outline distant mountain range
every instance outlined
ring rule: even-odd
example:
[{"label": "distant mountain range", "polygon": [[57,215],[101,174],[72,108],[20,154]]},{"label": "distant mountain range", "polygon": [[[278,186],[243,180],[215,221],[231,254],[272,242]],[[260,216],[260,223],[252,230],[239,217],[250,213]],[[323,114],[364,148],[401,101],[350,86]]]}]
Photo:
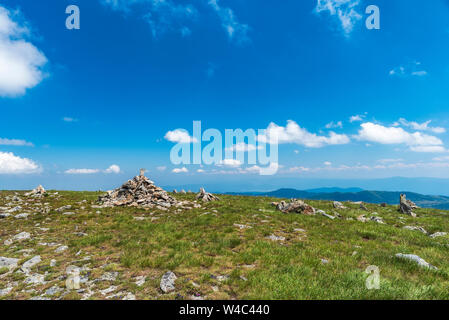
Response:
[{"label": "distant mountain range", "polygon": [[264,196],[282,198],[294,198],[316,200],[350,201],[362,201],[368,203],[374,203],[378,204],[382,203],[393,204],[398,204],[400,195],[401,193],[405,193],[409,199],[416,203],[419,206],[425,208],[433,208],[445,210],[449,210],[449,197],[443,196],[424,195],[411,192],[368,191],[366,191],[359,188],[321,188],[301,191],[303,190],[289,189],[285,188],[269,192],[246,192],[226,193],[233,195]]}]

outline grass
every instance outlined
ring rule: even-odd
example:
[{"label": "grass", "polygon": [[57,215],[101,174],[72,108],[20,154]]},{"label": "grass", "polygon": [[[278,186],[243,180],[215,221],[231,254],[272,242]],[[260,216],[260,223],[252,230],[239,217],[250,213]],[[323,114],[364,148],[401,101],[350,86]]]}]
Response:
[{"label": "grass", "polygon": [[[118,291],[132,292],[139,299],[161,299],[188,298],[193,295],[200,295],[207,299],[449,299],[449,236],[433,239],[420,232],[401,229],[405,225],[422,226],[430,233],[441,231],[449,233],[449,217],[447,212],[430,209],[417,209],[417,219],[399,214],[394,206],[383,207],[367,204],[369,212],[359,210],[358,205],[345,203],[347,210],[335,210],[329,201],[306,201],[307,203],[332,215],[338,212],[342,218],[331,220],[321,215],[309,216],[297,214],[285,214],[275,210],[270,203],[279,199],[260,197],[220,196],[221,201],[204,204],[200,208],[179,212],[175,210],[164,211],[133,208],[91,208],[100,193],[94,192],[59,192],[59,196],[52,196],[53,192],[49,192],[50,196],[37,200],[21,203],[24,212],[33,213],[26,220],[18,220],[11,217],[0,220],[0,256],[20,258],[20,264],[39,253],[43,261],[33,268],[33,272],[45,274],[48,283],[33,287],[39,293],[56,284],[64,289],[64,270],[68,265],[87,266],[89,280],[97,279],[106,272],[120,272],[116,282],[97,282],[91,299],[105,299],[98,291],[112,285],[118,286]],[[178,276],[175,293],[163,294],[159,288],[160,277],[169,269]],[[439,268],[435,271],[421,268],[411,262],[397,259],[395,253],[410,253],[418,255]],[[380,290],[368,290],[365,285],[368,274],[364,271],[371,264],[380,269]],[[27,293],[29,287],[20,284],[2,299],[28,299],[37,293]],[[31,233],[32,239],[4,247],[3,241],[23,231]],[[374,211],[385,221],[385,225],[370,221],[364,223],[356,220],[361,214],[371,217]],[[23,281],[20,274],[12,273],[0,278],[0,289],[13,281]],[[55,247],[41,245],[43,242],[69,246],[68,250],[55,254]],[[68,210],[77,214],[68,216],[54,210],[68,204],[73,207]],[[0,208],[7,203],[6,196],[13,196],[13,191],[0,192]],[[141,288],[134,283],[137,276],[146,276],[147,280]],[[48,202],[49,213],[42,213],[38,204]],[[285,237],[285,241],[272,241],[265,237],[273,235]],[[194,200],[194,195],[176,195],[179,200]],[[72,292],[63,299],[79,299],[82,295]],[[22,249],[34,249],[29,257],[24,257]],[[48,266],[53,258],[58,262],[55,267]],[[22,192],[17,192],[18,196],[25,199]],[[234,224],[250,227],[241,229]],[[221,282],[219,276],[228,276]]]}]

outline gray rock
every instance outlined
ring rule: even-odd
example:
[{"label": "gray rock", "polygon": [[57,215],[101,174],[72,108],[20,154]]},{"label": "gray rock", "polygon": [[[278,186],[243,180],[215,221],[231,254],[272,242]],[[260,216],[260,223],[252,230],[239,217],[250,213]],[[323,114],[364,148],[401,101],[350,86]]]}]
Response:
[{"label": "gray rock", "polygon": [[0,268],[7,268],[11,271],[12,269],[16,268],[19,261],[19,259],[3,257],[0,257]]},{"label": "gray rock", "polygon": [[403,229],[414,231],[418,231],[424,233],[422,234],[427,234],[427,232],[424,228],[415,226],[404,226]]},{"label": "gray rock", "polygon": [[321,214],[325,217],[326,217],[332,220],[336,219],[336,217],[328,214],[323,211]]},{"label": "gray rock", "polygon": [[12,216],[8,213],[0,213],[0,219],[4,219],[10,216]]},{"label": "gray rock", "polygon": [[370,220],[376,222],[380,224],[385,224],[385,223],[382,219],[382,218],[376,216],[372,216],[371,218],[370,216]]},{"label": "gray rock", "polygon": [[45,283],[44,279],[44,275],[38,274],[30,274],[24,281],[24,283],[29,285],[32,284],[34,285],[43,284]]},{"label": "gray rock", "polygon": [[0,297],[5,296],[9,294],[13,288],[11,287],[6,287],[8,288],[0,289]]},{"label": "gray rock", "polygon": [[175,290],[175,281],[177,278],[175,274],[173,272],[169,271],[163,275],[160,283],[160,287],[163,292],[166,293],[170,292]]},{"label": "gray rock", "polygon": [[60,212],[71,209],[73,207],[70,205],[65,205],[67,206],[63,206],[55,210],[55,211]]},{"label": "gray rock", "polygon": [[285,237],[281,236],[277,236],[273,234],[267,237],[267,239],[269,239],[273,241],[284,241],[285,239]]},{"label": "gray rock", "polygon": [[35,256],[24,263],[21,268],[23,272],[28,273],[32,267],[33,268],[36,265],[42,261],[40,256],[38,255],[36,256]]},{"label": "gray rock", "polygon": [[335,201],[333,203],[333,207],[336,209],[346,209],[346,208],[341,202]]},{"label": "gray rock", "polygon": [[421,267],[429,269],[437,270],[437,267],[434,266],[430,264],[420,257],[416,255],[412,254],[405,254],[399,253],[395,255],[398,258],[407,260],[415,262]]},{"label": "gray rock", "polygon": [[117,278],[119,274],[118,272],[106,272],[100,277],[100,281],[115,281]]},{"label": "gray rock", "polygon": [[22,214],[18,214],[14,216],[14,218],[19,219],[24,219],[28,218],[29,214],[27,213],[20,213]]},{"label": "gray rock", "polygon": [[431,235],[429,236],[434,239],[435,238],[445,236],[448,234],[445,232],[437,232]]},{"label": "gray rock", "polygon": [[56,253],[60,253],[66,251],[68,248],[69,247],[64,245],[62,246],[61,246],[56,249],[55,250]]},{"label": "gray rock", "polygon": [[45,291],[45,295],[52,296],[58,293],[63,291],[64,290],[56,285],[53,286]]},{"label": "gray rock", "polygon": [[146,276],[139,276],[135,278],[135,281],[136,279],[135,284],[140,287],[141,286],[143,286],[146,280]]}]

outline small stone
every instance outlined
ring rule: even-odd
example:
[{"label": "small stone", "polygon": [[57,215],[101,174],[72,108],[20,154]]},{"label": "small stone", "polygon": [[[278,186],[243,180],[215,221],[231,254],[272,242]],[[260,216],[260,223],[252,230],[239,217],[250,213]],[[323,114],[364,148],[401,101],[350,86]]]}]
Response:
[{"label": "small stone", "polygon": [[56,253],[60,253],[66,251],[68,248],[69,247],[64,245],[62,246],[61,246],[56,249],[55,250]]},{"label": "small stone", "polygon": [[177,277],[173,272],[169,271],[163,275],[160,283],[160,287],[163,292],[166,293],[170,292],[175,290],[175,281],[177,278]]},{"label": "small stone", "polygon": [[267,239],[269,239],[273,241],[284,241],[286,238],[282,236],[277,236],[273,234],[267,237]]},{"label": "small stone", "polygon": [[397,258],[409,260],[415,262],[421,267],[423,267],[429,269],[437,270],[437,267],[434,266],[430,264],[420,257],[416,255],[412,254],[405,254],[399,253],[395,255]]},{"label": "small stone", "polygon": [[25,213],[21,213],[23,214],[18,214],[14,216],[14,218],[19,219],[24,219],[28,218],[29,214]]},{"label": "small stone", "polygon": [[56,266],[56,262],[57,263],[55,259],[52,259],[50,262],[50,267],[52,267]]},{"label": "small stone", "polygon": [[115,286],[111,286],[105,289],[100,291],[101,294],[104,295],[105,295],[117,290],[117,287]]},{"label": "small stone", "polygon": [[38,255],[32,258],[24,263],[21,268],[25,273],[28,273],[32,267],[33,267],[42,261],[40,256]]},{"label": "small stone", "polygon": [[146,276],[139,276],[135,278],[135,281],[136,279],[135,284],[140,287],[141,286],[143,286],[146,280]]},{"label": "small stone", "polygon": [[321,263],[323,264],[327,264],[330,262],[326,259],[321,259]]},{"label": "small stone", "polygon": [[3,257],[0,257],[0,268],[8,268],[10,271],[17,267],[17,265],[19,261],[19,259]]},{"label": "small stone", "polygon": [[427,234],[427,232],[423,227],[411,226],[404,226],[403,229],[414,231],[418,231],[424,234]]},{"label": "small stone", "polygon": [[435,238],[445,236],[448,234],[445,232],[437,232],[431,235],[429,236],[434,239]]},{"label": "small stone", "polygon": [[119,274],[118,272],[107,272],[103,274],[99,280],[102,281],[115,281],[117,278]]}]

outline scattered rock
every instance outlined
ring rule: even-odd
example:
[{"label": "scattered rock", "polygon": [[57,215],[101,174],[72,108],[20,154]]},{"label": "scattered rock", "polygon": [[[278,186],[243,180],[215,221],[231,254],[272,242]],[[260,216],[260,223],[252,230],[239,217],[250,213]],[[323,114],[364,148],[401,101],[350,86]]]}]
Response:
[{"label": "scattered rock", "polygon": [[357,217],[357,220],[361,222],[366,222],[368,220],[365,215],[361,215]]},{"label": "scattered rock", "polygon": [[360,209],[364,211],[368,211],[367,207],[362,203],[360,203]]},{"label": "scattered rock", "polygon": [[323,211],[322,210],[321,215],[328,218],[332,220],[336,219],[336,217],[328,214]]},{"label": "scattered rock", "polygon": [[103,274],[99,280],[102,281],[116,281],[117,278],[119,274],[118,272],[107,272]]},{"label": "scattered rock", "polygon": [[196,199],[204,202],[219,201],[220,199],[216,196],[210,193],[206,192],[204,188],[201,188],[199,193],[196,195]]},{"label": "scattered rock", "polygon": [[241,230],[245,229],[249,229],[253,227],[241,224],[235,224],[233,225]]},{"label": "scattered rock", "polygon": [[372,216],[371,218],[370,216],[370,220],[376,222],[380,224],[385,224],[385,223],[382,218],[376,216]]},{"label": "scattered rock", "polygon": [[30,233],[26,232],[22,232],[16,235],[12,238],[4,242],[5,245],[9,245],[13,243],[15,241],[22,241],[30,239],[31,237]]},{"label": "scattered rock", "polygon": [[30,274],[32,275],[28,275],[28,276],[24,281],[25,284],[32,285],[36,285],[43,284],[45,283],[44,279],[44,275],[38,274]]},{"label": "scattered rock", "polygon": [[429,236],[434,239],[435,238],[445,236],[448,234],[445,232],[437,232],[431,235]]},{"label": "scattered rock", "polygon": [[19,261],[19,259],[3,257],[0,257],[0,268],[8,268],[10,271],[17,267],[17,265]]},{"label": "scattered rock", "polygon": [[169,271],[163,275],[160,283],[160,287],[163,292],[166,293],[170,292],[175,290],[175,281],[177,278],[175,274],[173,272]]},{"label": "scattered rock", "polygon": [[14,216],[14,218],[19,219],[24,219],[28,218],[29,214],[27,213],[20,213],[22,214],[18,214]]},{"label": "scattered rock", "polygon": [[146,276],[139,276],[135,278],[135,281],[136,279],[135,284],[140,287],[141,286],[143,286],[146,280]]},{"label": "scattered rock", "polygon": [[272,240],[273,241],[284,241],[286,238],[282,236],[277,236],[273,234],[265,238]]},{"label": "scattered rock", "polygon": [[326,259],[321,259],[321,263],[323,264],[327,264],[330,262]]},{"label": "scattered rock", "polygon": [[427,234],[427,232],[423,227],[411,226],[404,226],[403,229],[405,229],[409,230],[422,232],[423,234]]},{"label": "scattered rock", "polygon": [[304,201],[300,200],[292,199],[291,202],[287,203],[285,201],[281,201],[281,202],[277,204],[276,208],[284,213],[296,213],[308,215],[314,215],[315,213],[315,208],[305,203]]},{"label": "scattered rock", "polygon": [[55,210],[55,211],[60,212],[67,211],[65,210],[69,210],[73,207],[70,205],[67,205],[63,206]]},{"label": "scattered rock", "polygon": [[104,295],[108,294],[117,290],[117,287],[115,286],[111,286],[103,290],[100,290],[100,292],[103,296]]},{"label": "scattered rock", "polygon": [[45,295],[49,296],[53,296],[58,293],[63,291],[64,290],[56,285],[55,285],[45,291]]},{"label": "scattered rock", "polygon": [[415,262],[421,267],[423,267],[429,269],[437,270],[437,267],[434,266],[430,264],[420,257],[416,255],[412,254],[405,254],[399,253],[395,255],[397,258],[409,260]]},{"label": "scattered rock", "polygon": [[42,261],[41,258],[41,256],[37,255],[32,258],[24,263],[21,268],[22,271],[26,273],[29,273],[31,268],[33,267]]},{"label": "scattered rock", "polygon": [[55,250],[56,253],[60,253],[66,251],[68,248],[69,247],[64,245],[62,246],[61,246],[56,249]]},{"label": "scattered rock", "polygon": [[342,203],[337,201],[333,201],[333,207],[336,209],[347,209]]}]

